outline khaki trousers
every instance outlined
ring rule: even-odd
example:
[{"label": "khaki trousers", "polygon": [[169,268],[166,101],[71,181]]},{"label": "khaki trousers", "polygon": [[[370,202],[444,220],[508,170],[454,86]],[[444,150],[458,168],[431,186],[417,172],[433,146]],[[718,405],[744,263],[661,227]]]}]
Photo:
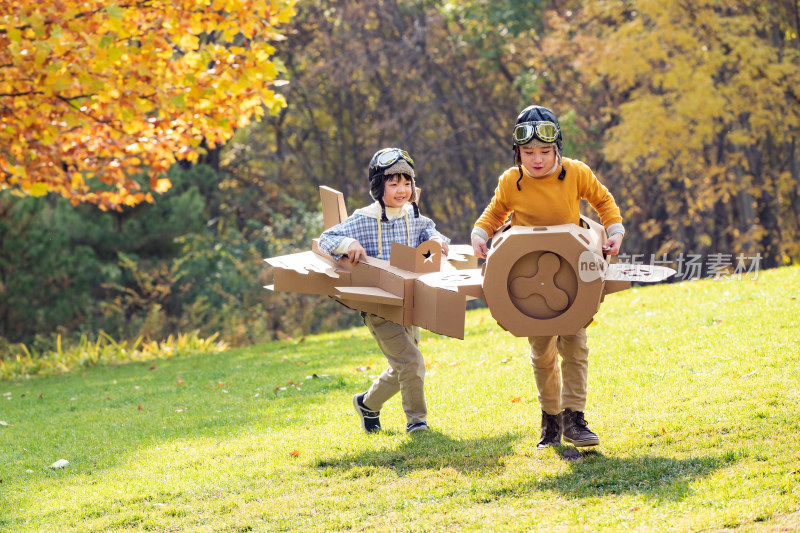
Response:
[{"label": "khaki trousers", "polygon": [[[552,337],[528,337],[531,348],[531,361],[538,390],[538,397],[542,410],[551,415],[559,414],[562,409],[568,408],[574,411],[584,411],[586,402],[587,388],[588,353],[586,329],[582,328],[576,335]],[[558,358],[561,354],[561,363],[559,371]]]},{"label": "khaki trousers", "polygon": [[421,332],[417,326],[406,327],[374,315],[364,313],[363,317],[364,321],[390,365],[373,383],[363,398],[364,405],[371,410],[380,411],[384,403],[397,393],[401,393],[402,404],[408,424],[426,421],[427,413],[424,390],[425,364],[423,356],[418,347]]}]

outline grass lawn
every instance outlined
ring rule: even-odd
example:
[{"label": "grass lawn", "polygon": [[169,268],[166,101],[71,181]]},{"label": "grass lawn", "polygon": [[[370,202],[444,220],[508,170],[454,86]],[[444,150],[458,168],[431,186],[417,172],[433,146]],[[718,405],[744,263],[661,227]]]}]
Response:
[{"label": "grass lawn", "polygon": [[[422,348],[429,366],[426,387],[432,433],[406,436],[399,397],[384,406],[382,434],[363,435],[351,404],[352,394],[365,390],[386,363],[365,328],[187,358],[77,370],[64,376],[0,382],[0,530],[9,532],[140,531],[796,531],[800,523],[800,266],[760,272],[756,280],[705,280],[635,289],[608,296],[589,331],[590,363],[587,419],[602,441],[596,451],[571,458],[572,447],[537,451],[540,415],[526,341],[500,330],[486,309],[468,312],[465,342],[423,332]],[[60,458],[70,462],[65,469],[48,468]]]}]

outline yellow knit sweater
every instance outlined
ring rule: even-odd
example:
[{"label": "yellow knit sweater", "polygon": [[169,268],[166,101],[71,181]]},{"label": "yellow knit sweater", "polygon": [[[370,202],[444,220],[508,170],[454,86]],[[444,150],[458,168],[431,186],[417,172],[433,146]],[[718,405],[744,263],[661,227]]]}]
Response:
[{"label": "yellow knit sweater", "polygon": [[490,238],[498,228],[505,223],[511,213],[511,225],[536,226],[555,225],[569,223],[579,224],[579,209],[580,199],[584,197],[599,214],[602,224],[607,228],[612,224],[622,222],[619,208],[610,192],[596,177],[590,168],[583,162],[563,157],[562,164],[567,173],[563,181],[558,179],[562,169],[559,165],[552,174],[539,178],[533,178],[524,170],[517,190],[517,182],[519,175],[518,167],[511,167],[501,175],[494,196],[474,226],[485,230]]}]

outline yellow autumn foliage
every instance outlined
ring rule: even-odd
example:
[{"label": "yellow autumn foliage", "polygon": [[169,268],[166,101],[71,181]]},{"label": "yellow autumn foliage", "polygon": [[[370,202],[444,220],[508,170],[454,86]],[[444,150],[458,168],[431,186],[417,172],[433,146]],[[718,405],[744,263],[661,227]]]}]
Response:
[{"label": "yellow autumn foliage", "polygon": [[[148,172],[153,190],[167,190],[162,173],[177,160],[197,160],[204,138],[210,146],[224,143],[234,134],[234,128],[258,119],[267,111],[274,113],[286,103],[272,88],[280,71],[271,43],[282,38],[278,30],[294,16],[294,0],[269,1],[243,0],[178,0],[128,4],[91,0],[58,0],[52,1],[8,0],[0,8],[0,188],[12,187],[35,196],[54,191],[72,200],[94,202],[104,209],[115,209],[151,198],[138,190],[132,174]],[[113,187],[93,187],[98,180]]]}]

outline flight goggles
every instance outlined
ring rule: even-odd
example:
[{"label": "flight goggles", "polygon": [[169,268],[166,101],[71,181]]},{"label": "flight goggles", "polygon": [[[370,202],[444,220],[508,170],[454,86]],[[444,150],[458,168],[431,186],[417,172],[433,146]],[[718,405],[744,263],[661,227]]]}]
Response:
[{"label": "flight goggles", "polygon": [[379,170],[383,170],[391,166],[401,158],[403,158],[413,169],[414,162],[407,151],[399,149],[394,148],[390,149],[387,149],[379,153],[376,158],[375,165]]},{"label": "flight goggles", "polygon": [[523,145],[528,143],[535,137],[543,142],[550,143],[555,142],[558,138],[560,133],[558,125],[550,121],[536,121],[532,122],[524,122],[516,125],[513,134],[513,140],[516,145]]}]

